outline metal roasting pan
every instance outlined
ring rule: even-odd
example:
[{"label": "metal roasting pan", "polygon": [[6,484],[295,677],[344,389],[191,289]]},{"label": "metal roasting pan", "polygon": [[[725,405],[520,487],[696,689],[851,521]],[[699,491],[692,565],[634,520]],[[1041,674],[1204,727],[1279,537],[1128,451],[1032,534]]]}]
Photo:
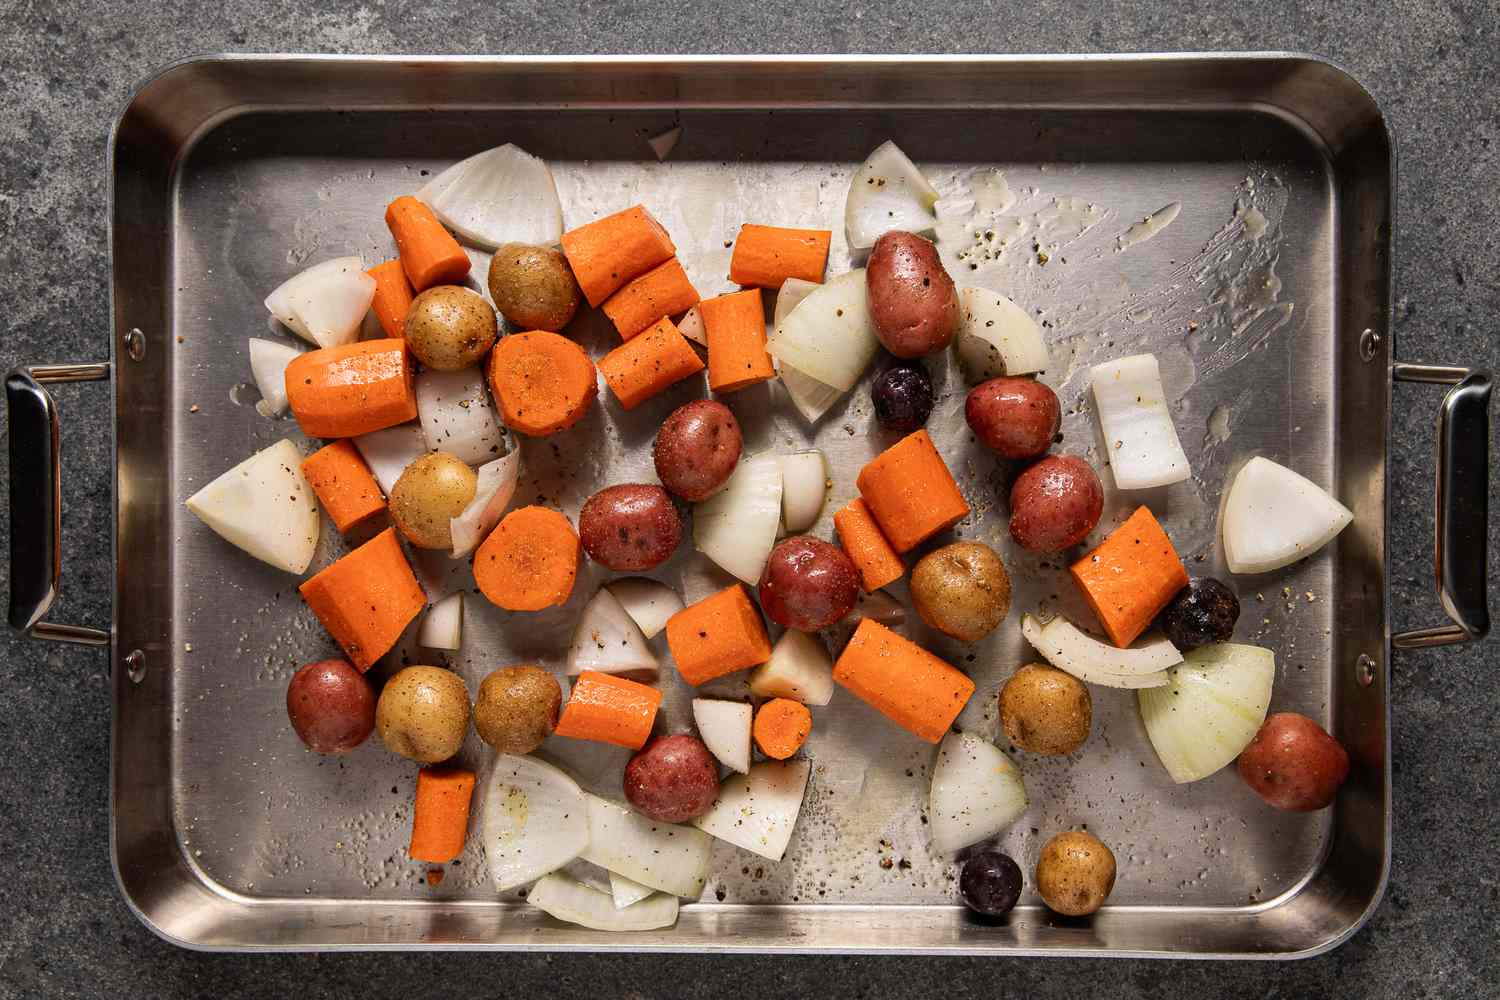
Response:
[{"label": "metal roasting pan", "polygon": [[[1481,638],[1488,629],[1484,572],[1489,381],[1483,372],[1396,362],[1390,327],[1393,147],[1379,107],[1347,73],[1314,57],[1275,53],[1218,55],[582,58],[215,56],[172,65],[141,86],[118,121],[110,146],[113,294],[110,363],[20,367],[7,378],[12,488],[11,624],[46,639],[108,644],[113,668],[111,853],[125,900],[156,933],[182,946],[214,950],[470,949],[1037,954],[1276,958],[1318,954],[1349,938],[1379,903],[1390,862],[1389,666],[1392,649]],[[1225,478],[1252,453],[1282,461],[1335,492],[1356,520],[1324,553],[1273,575],[1233,578],[1244,608],[1237,637],[1277,651],[1275,710],[1303,711],[1326,724],[1352,753],[1352,774],[1330,811],[1298,816],[1266,809],[1230,770],[1175,788],[1149,749],[1130,693],[1095,688],[1095,733],[1071,759],[1021,758],[1033,805],[1000,842],[1030,873],[1041,844],[1057,830],[1085,825],[1114,849],[1120,874],[1109,905],[1090,920],[1060,919],[1029,892],[1007,922],[983,926],[956,904],[953,860],[931,854],[922,816],[933,752],[842,692],[821,711],[806,752],[816,765],[797,834],[780,865],[717,843],[707,892],[668,931],[613,936],[562,924],[488,887],[479,836],[436,888],[404,856],[415,770],[371,741],[344,759],[306,754],[285,724],[284,687],[296,665],[335,652],[285,575],[236,552],[183,511],[182,500],[247,454],[298,429],[255,413],[244,339],[271,335],[260,299],[301,266],[335,254],[392,255],[381,208],[445,163],[510,140],[552,163],[569,225],[642,201],[668,226],[701,292],[727,291],[727,246],[742,221],[833,228],[832,274],[851,266],[840,223],[851,169],[887,137],[909,151],[948,198],[938,242],[956,278],[1004,290],[1043,322],[1066,415],[1061,449],[1093,458],[1109,491],[1102,532],[1140,501],[1158,511],[1193,571],[1225,575],[1213,526]],[[986,642],[967,648],[908,623],[906,631],[973,675],[979,689],[958,724],[994,737],[994,692],[1026,653],[1018,612],[1037,607],[1090,619],[1063,580],[1061,561],[1032,558],[1009,544],[1004,497],[1014,470],[979,452],[963,426],[961,375],[942,357],[931,364],[941,398],[929,426],[976,512],[954,532],[996,545],[1017,584],[1012,618]],[[109,633],[43,621],[59,584],[57,419],[47,382],[106,381],[114,396],[116,584]],[[1450,625],[1392,637],[1387,610],[1387,446],[1395,382],[1450,384],[1451,389],[1401,388],[1405,420],[1438,410],[1436,582]],[[1144,496],[1115,495],[1085,391],[1089,364],[1146,349],[1159,355],[1194,479]],[[649,440],[668,411],[707,388],[690,380],[626,417],[606,396],[579,426],[550,440],[525,440],[519,504],[540,498],[572,514],[602,484],[650,478]],[[853,494],[856,468],[891,441],[873,422],[864,385],[811,430],[770,385],[731,397],[752,450],[822,448],[835,484],[816,533],[831,537],[831,514]],[[565,609],[507,616],[476,596],[467,602],[465,650],[446,661],[474,686],[495,665],[529,659],[558,669],[577,611],[604,577],[589,565]],[[543,749],[596,791],[615,795],[626,752],[553,740]],[[695,599],[727,580],[686,546],[658,574]],[[667,666],[663,725],[685,727],[689,693]],[[569,331],[597,358],[613,337],[604,320],[585,316]],[[419,562],[431,586],[469,586],[467,567]],[[645,139],[679,125],[681,142],[659,163]],[[316,569],[347,547],[325,522]],[[1174,202],[1179,214],[1165,229],[1131,227]],[[409,636],[374,676],[420,656]],[[742,674],[710,689],[743,696]],[[462,758],[484,766],[472,734]]]}]

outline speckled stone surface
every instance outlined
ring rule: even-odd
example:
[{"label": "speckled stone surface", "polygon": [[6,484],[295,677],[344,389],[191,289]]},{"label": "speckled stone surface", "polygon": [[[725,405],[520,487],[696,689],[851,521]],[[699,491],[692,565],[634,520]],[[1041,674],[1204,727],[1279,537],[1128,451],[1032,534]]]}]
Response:
[{"label": "speckled stone surface", "polygon": [[[829,2],[718,4],[671,1],[645,4],[458,2],[434,6],[371,2],[61,3],[0,3],[0,338],[0,364],[106,358],[108,328],[105,146],[109,127],[136,82],[167,61],[209,51],[441,52],[1022,51],[1309,50],[1332,57],[1359,77],[1385,109],[1399,149],[1396,333],[1400,358],[1496,366],[1500,361],[1500,203],[1492,195],[1500,173],[1500,10],[1493,3],[1404,0],[1382,4],[1229,2],[1118,5],[1036,0],[1028,5]],[[1286,965],[933,959],[382,955],[253,957],[186,953],[159,941],[130,915],[114,888],[107,847],[109,701],[105,653],[20,640],[7,631],[0,638],[0,835],[8,870],[0,912],[0,996],[384,997],[429,995],[698,996],[961,996],[1471,997],[1500,995],[1500,941],[1493,918],[1500,901],[1500,786],[1492,756],[1500,746],[1495,645],[1397,655],[1393,680],[1395,835],[1391,884],[1380,912],[1351,943],[1325,957]],[[67,587],[57,618],[101,625],[109,619],[107,392],[88,386],[59,389],[67,454],[63,517]],[[1430,414],[1424,398],[1398,418],[1391,460],[1394,627],[1425,625],[1440,618],[1430,583]]]}]

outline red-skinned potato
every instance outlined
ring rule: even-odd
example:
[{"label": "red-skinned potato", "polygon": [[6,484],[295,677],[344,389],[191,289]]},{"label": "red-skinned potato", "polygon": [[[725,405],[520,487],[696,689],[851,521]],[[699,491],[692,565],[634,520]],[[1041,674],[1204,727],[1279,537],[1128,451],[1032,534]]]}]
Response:
[{"label": "red-skinned potato", "polygon": [[1277,713],[1268,717],[1238,760],[1238,770],[1243,780],[1267,803],[1276,808],[1300,812],[1316,811],[1330,805],[1349,772],[1349,757],[1344,748],[1314,721],[1297,713]]},{"label": "red-skinned potato", "polygon": [[637,811],[658,822],[681,823],[703,814],[713,805],[719,790],[719,773],[715,759],[702,741],[693,735],[677,734],[656,739],[635,755],[626,766],[623,783],[625,797]]},{"label": "red-skinned potato", "polygon": [[328,659],[304,665],[295,673],[287,689],[286,700],[289,719],[298,737],[310,749],[321,754],[339,754],[351,751],[367,739],[375,725],[376,698],[370,683],[344,659]]},{"label": "red-skinned potato", "polygon": [[1031,459],[1046,453],[1061,426],[1061,408],[1058,398],[1051,388],[1032,379],[1016,377],[1000,377],[986,381],[970,391],[966,399],[965,412],[967,423],[981,443],[1006,459]]},{"label": "red-skinned potato", "polygon": [[896,357],[910,359],[945,350],[955,336],[960,320],[960,307],[954,282],[943,267],[936,246],[931,242],[910,232],[890,231],[881,236],[872,247],[866,266],[866,278],[870,316],[876,335],[884,347]]},{"label": "red-skinned potato", "polygon": [[658,432],[654,447],[654,461],[657,474],[667,491],[689,502],[699,502],[713,495],[725,484],[737,465],[743,445],[741,430],[732,412],[723,404],[713,400],[696,400],[674,410]]},{"label": "red-skinned potato", "polygon": [[841,549],[827,542],[808,536],[796,536],[780,542],[771,552],[758,589],[761,605],[768,617],[785,627],[806,632],[813,632],[829,626],[843,618],[853,607],[859,593],[860,578],[852,562]]},{"label": "red-skinned potato", "polygon": [[1031,552],[1056,553],[1081,543],[1095,527],[1102,515],[1103,491],[1097,475],[1087,462],[1074,456],[1047,456],[1026,469],[1013,484],[1010,497],[1011,510],[1010,531],[1016,542]]},{"label": "red-skinned potato", "polygon": [[599,491],[584,504],[579,516],[579,532],[581,543],[591,559],[614,571],[639,571],[653,568],[670,557],[680,542],[682,530],[680,517],[668,493],[659,486],[648,484],[621,484]]}]

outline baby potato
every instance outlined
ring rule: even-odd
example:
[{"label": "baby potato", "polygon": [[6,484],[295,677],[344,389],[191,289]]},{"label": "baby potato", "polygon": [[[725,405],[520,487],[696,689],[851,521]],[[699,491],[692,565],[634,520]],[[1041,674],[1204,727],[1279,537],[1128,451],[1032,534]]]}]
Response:
[{"label": "baby potato", "polygon": [[1087,832],[1070,831],[1057,834],[1045,844],[1039,856],[1035,879],[1038,891],[1046,905],[1057,913],[1070,916],[1081,916],[1094,913],[1102,906],[1115,885],[1116,863],[1113,853],[1098,838]]},{"label": "baby potato", "polygon": [[414,461],[404,470],[391,490],[389,508],[392,519],[404,536],[416,547],[431,549],[452,549],[451,518],[456,517],[473,501],[477,488],[477,475],[467,464],[448,452],[431,452]]},{"label": "baby potato", "polygon": [[960,308],[955,284],[943,265],[936,247],[931,241],[909,232],[891,231],[882,235],[871,249],[866,268],[869,315],[875,334],[885,348],[898,358],[910,359],[942,351],[953,340],[960,322]]},{"label": "baby potato", "polygon": [[930,627],[965,642],[976,642],[995,629],[1009,612],[1011,596],[1010,580],[1002,561],[989,546],[975,542],[957,542],[935,550],[922,558],[912,570],[910,589],[916,611]]},{"label": "baby potato", "polygon": [[561,331],[573,317],[580,304],[581,296],[579,286],[563,254],[552,248],[512,243],[499,246],[492,257],[487,278],[491,298],[507,321],[521,330]]},{"label": "baby potato", "polygon": [[494,311],[480,295],[466,288],[453,285],[440,285],[426,290],[416,297],[409,308],[406,318],[404,336],[411,351],[426,368],[443,371],[455,371],[476,365],[492,347],[497,337],[498,326]]},{"label": "baby potato", "polygon": [[1028,664],[1021,667],[1003,686],[999,695],[999,715],[1005,734],[1012,744],[1028,752],[1049,755],[1064,755],[1076,751],[1087,740],[1091,728],[1092,710],[1091,697],[1086,685],[1068,673],[1044,664]]},{"label": "baby potato", "polygon": [[386,747],[397,754],[422,764],[434,764],[452,757],[462,745],[470,721],[470,703],[464,681],[454,672],[434,666],[417,665],[404,668],[387,681],[376,706],[376,726]]},{"label": "baby potato", "polygon": [[561,690],[555,678],[537,666],[520,665],[499,668],[487,675],[481,683],[474,707],[474,720],[477,733],[483,741],[502,753],[526,754],[535,750],[555,730],[561,706]]}]

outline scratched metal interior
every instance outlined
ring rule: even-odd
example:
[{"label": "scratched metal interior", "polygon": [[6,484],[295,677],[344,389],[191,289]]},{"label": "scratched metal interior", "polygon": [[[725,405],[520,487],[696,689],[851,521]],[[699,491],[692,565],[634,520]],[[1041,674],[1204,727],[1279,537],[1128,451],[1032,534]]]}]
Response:
[{"label": "scratched metal interior", "polygon": [[[371,740],[349,756],[323,759],[302,749],[285,719],[284,688],[297,665],[338,652],[296,593],[297,580],[237,552],[184,511],[179,501],[249,453],[287,435],[309,450],[294,421],[257,415],[245,338],[291,336],[268,325],[262,297],[288,275],[323,258],[356,252],[372,263],[393,255],[382,207],[455,159],[506,140],[552,163],[568,227],[641,201],[668,227],[701,294],[725,291],[729,246],[741,221],[832,228],[831,274],[852,266],[841,228],[847,178],[869,149],[894,137],[945,194],[940,246],[956,280],[999,289],[1038,316],[1054,359],[1043,379],[1059,391],[1066,413],[1060,450],[1095,461],[1109,496],[1096,541],[1137,503],[1150,503],[1194,572],[1226,576],[1213,525],[1227,474],[1252,453],[1270,456],[1327,485],[1336,475],[1334,189],[1325,160],[1307,136],[1274,116],[1246,112],[928,111],[254,112],[217,125],[179,164],[173,187],[169,326],[173,588],[170,746],[175,839],[210,891],[245,900],[494,900],[477,839],[436,889],[405,856],[416,767]],[[1120,866],[1112,906],[1258,908],[1306,880],[1325,850],[1329,819],[1267,810],[1230,769],[1190,786],[1174,787],[1146,741],[1132,693],[1093,687],[1094,733],[1081,751],[1064,759],[1017,754],[1033,805],[998,841],[1030,873],[1042,842],[1061,829],[1085,826],[1113,849]],[[923,815],[933,751],[841,690],[820,710],[805,753],[816,764],[799,825],[779,865],[718,842],[702,907],[832,904],[955,904],[955,862],[930,851]],[[969,646],[933,634],[912,617],[902,630],[971,674],[979,687],[958,725],[995,738],[995,692],[1016,666],[1034,658],[1019,635],[1020,612],[1040,607],[1090,622],[1059,561],[1020,552],[1006,532],[1008,483],[1016,470],[973,443],[961,415],[965,383],[949,358],[928,359],[940,398],[928,426],[975,512],[951,536],[983,540],[1000,551],[1016,587],[1011,616],[985,641]],[[1272,647],[1278,667],[1272,708],[1330,718],[1331,611],[1339,595],[1330,559],[1315,559],[1268,576],[1232,578],[1243,608],[1236,639]],[[1117,495],[1104,465],[1086,390],[1089,363],[1146,350],[1158,353],[1193,479],[1149,494]],[[653,480],[648,446],[667,412],[708,390],[693,378],[627,415],[604,393],[581,424],[550,439],[522,440],[523,474],[515,503],[544,502],[575,516],[585,498],[609,483]],[[831,514],[853,496],[856,469],[893,440],[873,422],[867,379],[812,429],[770,385],[726,397],[744,427],[747,452],[820,448],[830,459],[833,486],[814,534],[832,538]],[[405,643],[373,672],[378,681],[402,662],[447,662],[474,688],[491,668],[534,661],[559,671],[577,613],[608,574],[586,563],[567,606],[537,614],[508,614],[469,594],[462,652],[445,658]],[[627,751],[552,738],[542,750],[597,792],[616,795]],[[692,550],[690,538],[655,574],[695,600],[729,579]],[[658,636],[665,731],[690,727],[689,698]],[[607,322],[588,314],[568,330],[597,359],[614,341]],[[1146,242],[1121,239],[1135,222],[1174,202],[1179,216]],[[468,566],[423,560],[424,579],[472,589]],[[665,162],[654,159],[645,139],[677,123],[683,138]],[[314,571],[348,548],[325,519]],[[707,686],[709,693],[745,696],[743,674]],[[486,750],[471,733],[461,759],[482,767]]]}]

